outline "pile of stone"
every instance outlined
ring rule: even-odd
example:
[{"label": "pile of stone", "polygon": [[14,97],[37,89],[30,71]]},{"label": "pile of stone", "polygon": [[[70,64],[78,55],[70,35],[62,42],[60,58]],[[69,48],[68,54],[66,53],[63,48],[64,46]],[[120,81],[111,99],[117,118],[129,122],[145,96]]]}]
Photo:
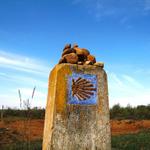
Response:
[{"label": "pile of stone", "polygon": [[81,65],[93,65],[103,67],[104,65],[105,64],[98,62],[100,63],[96,62],[96,58],[94,56],[90,54],[89,50],[88,50],[84,48],[79,48],[77,44],[74,44],[71,48],[71,44],[68,44],[64,47],[61,59],[59,60],[59,64],[64,63],[76,64]]}]

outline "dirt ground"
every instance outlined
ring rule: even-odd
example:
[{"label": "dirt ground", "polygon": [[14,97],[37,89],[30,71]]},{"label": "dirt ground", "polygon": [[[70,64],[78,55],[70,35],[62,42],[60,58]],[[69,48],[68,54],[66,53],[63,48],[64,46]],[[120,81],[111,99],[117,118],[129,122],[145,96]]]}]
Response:
[{"label": "dirt ground", "polygon": [[132,120],[124,120],[120,121],[116,120],[111,120],[111,127],[112,135],[118,135],[132,133],[136,133],[144,129],[150,129],[150,120],[142,120],[138,121]]},{"label": "dirt ground", "polygon": [[30,141],[35,140],[42,139],[44,123],[44,120],[30,120],[32,121],[26,120],[19,120],[17,121],[8,121],[0,122],[0,145],[3,144],[13,143],[17,141]]},{"label": "dirt ground", "polygon": [[[24,120],[14,121],[0,122],[0,144],[9,143],[11,143],[17,140],[19,141],[24,140],[31,140],[42,139],[44,123],[44,120],[37,119],[37,120],[26,121]],[[133,120],[124,120],[120,121],[116,120],[111,120],[111,127],[112,135],[116,135],[132,133],[136,133],[140,131],[141,130],[150,128],[150,120],[135,121]]]}]

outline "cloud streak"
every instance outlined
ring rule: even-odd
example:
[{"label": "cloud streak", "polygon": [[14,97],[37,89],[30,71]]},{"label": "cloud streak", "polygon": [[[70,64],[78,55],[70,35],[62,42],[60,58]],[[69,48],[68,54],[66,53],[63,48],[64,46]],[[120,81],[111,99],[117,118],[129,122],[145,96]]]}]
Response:
[{"label": "cloud streak", "polygon": [[[33,88],[29,88],[25,87],[27,88],[20,88],[21,93],[22,101],[26,101],[28,98],[30,101],[31,107],[40,107],[44,108],[46,105],[46,98],[47,94],[45,90],[45,92],[43,92],[39,89],[36,89],[33,99],[31,97]],[[5,106],[6,107],[15,107],[20,108],[20,102],[18,92],[17,94],[18,89],[13,89],[15,90],[5,92],[2,94],[0,94],[0,104]]]},{"label": "cloud streak", "polygon": [[[150,9],[150,0],[142,0],[144,1],[138,0],[129,0],[131,1],[125,0],[118,1],[114,0],[73,0],[73,5],[80,5],[85,9],[92,15],[96,18],[98,19],[102,19],[105,17],[110,17],[117,18],[123,23],[128,21],[129,19],[129,18],[133,18],[135,16],[144,15],[145,11],[147,11],[147,13]],[[125,19],[122,20],[122,17],[123,18],[128,18],[128,20],[127,19],[123,20]]]},{"label": "cloud streak", "polygon": [[12,70],[22,71],[28,73],[38,74],[42,75],[43,73],[43,75],[49,72],[50,68],[43,63],[42,64],[39,60],[31,59],[28,57],[14,54],[2,51],[0,51],[0,67],[5,68],[14,69]]},{"label": "cloud streak", "polygon": [[49,73],[51,69],[48,65],[38,59],[35,59],[27,57],[22,55],[14,54],[8,52],[2,51],[0,51],[0,70],[1,68],[0,77],[0,82],[1,84],[0,89],[1,93],[0,94],[0,103],[6,106],[17,107],[19,107],[18,89],[20,89],[24,100],[30,98],[32,91],[34,86],[36,86],[36,90],[35,99],[32,106],[39,106],[45,107],[46,101],[48,82],[47,82],[49,74]]},{"label": "cloud streak", "polygon": [[[0,98],[0,103],[9,106],[19,106],[19,99],[17,91],[20,89],[22,93],[24,99],[30,98],[32,91],[33,87],[36,86],[35,100],[33,101],[32,106],[40,106],[44,107],[46,105],[46,101],[47,91],[48,82],[47,82],[50,69],[46,63],[46,65],[42,62],[37,59],[29,58],[25,56],[8,53],[4,52],[5,51],[0,51],[0,66],[1,70],[0,75],[0,84],[1,82],[0,91],[1,91]],[[130,104],[133,106],[144,104],[149,104],[150,98],[150,88],[146,88],[146,83],[141,83],[137,78],[132,76],[132,73],[128,74],[129,73],[114,73],[113,71],[108,73],[109,96],[110,100],[110,106],[112,106],[117,103],[119,103],[123,106],[127,106],[125,105]],[[149,72],[148,70],[134,69],[135,74],[133,73],[136,77],[138,73],[139,76],[145,77],[149,77]],[[129,70],[129,68],[123,67],[123,68],[127,68],[125,70]],[[122,64],[119,68],[121,67],[122,69]]]},{"label": "cloud streak", "polygon": [[114,106],[112,105],[119,103],[123,106],[127,106],[125,105],[130,104],[133,106],[141,105],[145,105],[150,104],[150,88],[145,87],[145,86],[136,79],[131,76],[125,74],[121,74],[109,73],[108,77],[109,88],[110,106]]},{"label": "cloud streak", "polygon": [[[10,83],[11,85],[11,83],[18,84],[22,83],[22,82],[29,86],[33,85],[31,86],[35,85],[42,88],[47,88],[47,82],[46,78],[42,79],[44,78],[40,79],[42,78],[37,78],[34,76],[32,76],[28,77],[27,75],[21,76],[23,75],[9,74],[10,75],[0,73],[0,78],[1,80],[5,80],[5,81]],[[47,77],[48,79],[48,75],[47,73]]]}]

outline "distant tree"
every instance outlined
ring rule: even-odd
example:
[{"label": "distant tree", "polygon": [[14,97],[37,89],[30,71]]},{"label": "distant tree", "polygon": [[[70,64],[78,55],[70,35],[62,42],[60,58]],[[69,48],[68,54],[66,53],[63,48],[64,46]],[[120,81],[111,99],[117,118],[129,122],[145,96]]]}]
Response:
[{"label": "distant tree", "polygon": [[112,119],[114,119],[119,118],[117,119],[121,118],[122,114],[122,106],[121,108],[120,104],[115,104],[117,105],[114,105],[112,109],[110,111],[110,115]]},{"label": "distant tree", "polygon": [[113,106],[110,110],[110,115],[111,119],[138,119],[136,120],[145,119],[150,119],[150,105],[144,106],[145,105],[140,105],[136,107],[132,107],[132,106],[128,104],[126,107],[121,107],[120,104],[117,104]]}]

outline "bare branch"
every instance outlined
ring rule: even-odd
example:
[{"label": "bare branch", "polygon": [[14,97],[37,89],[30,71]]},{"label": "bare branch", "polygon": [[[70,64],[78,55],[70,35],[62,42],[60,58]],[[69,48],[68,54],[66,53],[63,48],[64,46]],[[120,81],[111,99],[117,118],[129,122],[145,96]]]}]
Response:
[{"label": "bare branch", "polygon": [[36,85],[33,89],[32,95],[32,99],[33,99],[36,87]]}]

